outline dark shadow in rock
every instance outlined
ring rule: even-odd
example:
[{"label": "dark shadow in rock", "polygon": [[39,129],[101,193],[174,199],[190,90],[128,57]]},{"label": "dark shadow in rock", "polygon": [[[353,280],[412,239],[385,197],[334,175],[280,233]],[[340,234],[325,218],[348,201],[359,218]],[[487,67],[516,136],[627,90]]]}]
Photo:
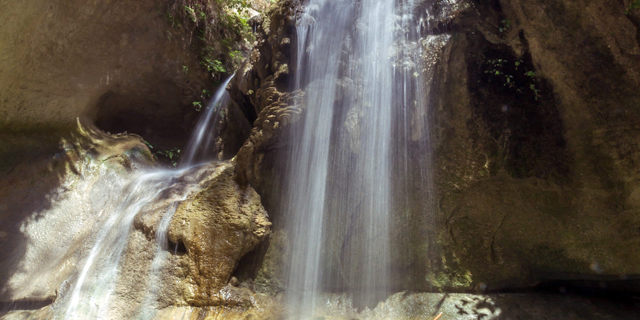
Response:
[{"label": "dark shadow in rock", "polygon": [[[571,161],[564,136],[564,125],[558,109],[553,90],[549,82],[538,76],[530,54],[526,52],[518,58],[509,46],[491,44],[478,34],[468,34],[467,37],[474,51],[467,53],[468,64],[469,90],[472,94],[472,107],[475,114],[481,121],[478,125],[489,131],[494,144],[490,170],[493,175],[503,167],[513,178],[523,178],[534,177],[552,180],[566,184],[571,175]],[[521,41],[526,45],[524,35],[520,34]]]}]

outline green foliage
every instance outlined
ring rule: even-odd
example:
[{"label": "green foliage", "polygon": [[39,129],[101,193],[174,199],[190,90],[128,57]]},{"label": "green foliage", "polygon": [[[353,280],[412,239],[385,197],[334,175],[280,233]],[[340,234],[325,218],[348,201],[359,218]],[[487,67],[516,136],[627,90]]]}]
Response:
[{"label": "green foliage", "polygon": [[194,9],[188,6],[184,6],[185,11],[192,22],[197,22],[197,19],[196,14]]},{"label": "green foliage", "polygon": [[181,150],[176,148],[169,150],[165,150],[157,149],[154,153],[153,149],[155,148],[149,143],[150,142],[144,141],[147,146],[151,151],[155,158],[160,160],[161,159],[169,162],[175,167],[177,166],[180,155]]},{"label": "green foliage", "polygon": [[225,73],[238,67],[244,59],[241,49],[246,48],[245,44],[253,42],[253,34],[249,24],[251,4],[251,0],[178,0],[171,6],[166,18],[172,26],[182,26],[187,30],[191,30],[197,40],[195,44],[200,48],[200,66],[214,75]]},{"label": "green foliage", "polygon": [[640,0],[632,0],[632,1],[628,7],[627,8],[625,12],[625,14],[630,14],[631,10],[640,9]]},{"label": "green foliage", "polygon": [[524,69],[524,61],[520,60],[516,61],[511,65],[507,59],[493,59],[485,61],[485,69],[483,72],[489,76],[491,82],[495,82],[502,83],[503,86],[511,90],[514,90],[519,93],[523,93],[528,88],[533,94],[533,99],[538,100],[540,96],[539,94],[540,90],[536,86],[537,79],[535,71]]},{"label": "green foliage", "polygon": [[184,65],[182,67],[184,73],[185,71],[185,74],[188,74],[189,68],[188,70],[188,66]]},{"label": "green foliage", "polygon": [[169,11],[167,11],[165,15],[165,17],[170,26],[176,28],[182,25],[178,19]]},{"label": "green foliage", "polygon": [[212,60],[209,58],[205,56],[206,57],[202,57],[202,59],[200,63],[207,71],[214,73],[226,73],[227,71],[224,67],[222,62],[218,60]]},{"label": "green foliage", "polygon": [[502,25],[499,29],[499,30],[501,33],[506,31],[511,28],[511,21],[507,19],[503,20],[501,20]]},{"label": "green foliage", "polygon": [[197,101],[192,103],[195,108],[197,112],[201,111],[202,107],[203,107],[202,102]]}]

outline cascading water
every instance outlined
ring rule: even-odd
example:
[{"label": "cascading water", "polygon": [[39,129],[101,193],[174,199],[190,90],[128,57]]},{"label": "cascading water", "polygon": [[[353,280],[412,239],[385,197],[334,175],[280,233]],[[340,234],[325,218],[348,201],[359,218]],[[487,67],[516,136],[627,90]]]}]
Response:
[{"label": "cascading water", "polygon": [[168,254],[174,248],[168,248],[167,229],[177,205],[189,195],[198,190],[199,184],[209,172],[207,168],[197,168],[196,164],[212,157],[207,152],[215,138],[214,133],[219,111],[229,101],[228,94],[225,89],[231,78],[222,84],[207,108],[206,112],[200,120],[185,152],[185,157],[178,170],[155,170],[140,174],[124,191],[127,195],[114,212],[104,212],[108,217],[100,228],[93,245],[77,276],[69,280],[75,282],[58,299],[53,306],[56,317],[63,319],[111,319],[119,317],[114,313],[113,298],[116,293],[121,264],[133,226],[134,220],[141,212],[152,210],[160,204],[164,212],[158,224],[156,234],[157,250],[150,266],[146,297],[132,318],[153,318],[153,313],[159,273]]},{"label": "cascading water", "polygon": [[219,122],[220,112],[229,102],[230,98],[228,93],[225,89],[233,77],[230,77],[221,83],[220,88],[214,95],[212,100],[207,107],[204,115],[200,117],[199,121],[183,155],[181,165],[186,167],[212,159],[211,150],[213,150],[215,141],[217,135],[215,131],[217,122]]},{"label": "cascading water", "polygon": [[415,79],[423,75],[418,52],[404,53],[404,45],[418,47],[415,41],[422,31],[413,18],[414,1],[374,0],[348,1],[310,0],[298,22],[297,39],[297,65],[294,89],[305,91],[305,110],[302,120],[290,132],[291,149],[286,160],[290,162],[287,178],[286,209],[293,246],[291,264],[288,271],[289,304],[296,309],[294,317],[310,317],[316,308],[321,291],[335,291],[350,292],[357,305],[370,305],[385,297],[391,290],[389,269],[394,239],[391,234],[397,208],[408,207],[408,181],[418,181],[423,191],[423,203],[429,203],[428,173],[412,169],[411,152],[418,152],[422,170],[428,171],[430,160],[426,104]]}]

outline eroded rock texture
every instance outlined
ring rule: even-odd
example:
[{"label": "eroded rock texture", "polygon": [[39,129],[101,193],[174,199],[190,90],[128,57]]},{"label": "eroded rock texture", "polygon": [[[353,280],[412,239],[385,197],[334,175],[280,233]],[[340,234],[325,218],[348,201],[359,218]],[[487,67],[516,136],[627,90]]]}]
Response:
[{"label": "eroded rock texture", "polygon": [[[454,34],[449,45],[450,58],[441,62],[439,75],[445,82],[440,88],[439,108],[435,109],[435,129],[439,132],[436,144],[440,226],[445,233],[440,233],[439,243],[444,244],[441,259],[445,271],[432,277],[446,284],[466,288],[497,288],[525,286],[552,279],[602,281],[615,281],[639,274],[637,245],[640,240],[638,210],[633,197],[637,176],[635,167],[637,136],[637,94],[638,46],[634,15],[625,15],[625,5],[608,1],[575,2],[559,1],[501,1],[489,3],[474,3],[478,19],[467,32]],[[518,84],[512,89],[504,74],[516,76]],[[522,76],[535,71],[535,81]],[[496,68],[498,58],[508,61]]]},{"label": "eroded rock texture", "polygon": [[281,140],[285,128],[293,121],[297,121],[301,106],[300,102],[302,97],[302,92],[288,92],[289,82],[292,77],[292,38],[295,33],[295,21],[300,5],[298,0],[284,1],[257,20],[257,30],[255,47],[236,75],[230,86],[230,94],[248,119],[253,122],[253,128],[249,137],[236,156],[236,161],[238,165],[238,178],[241,183],[249,183],[259,189],[270,182],[262,176],[275,164],[265,162],[265,156],[269,151],[274,149]]},{"label": "eroded rock texture", "polygon": [[168,230],[168,238],[172,243],[184,245],[188,259],[186,273],[188,293],[184,298],[190,305],[201,306],[222,304],[228,299],[220,290],[227,286],[239,260],[269,235],[271,224],[260,201],[260,196],[250,187],[241,187],[233,180],[234,168],[229,163],[208,187],[187,201],[180,204],[174,215]]}]

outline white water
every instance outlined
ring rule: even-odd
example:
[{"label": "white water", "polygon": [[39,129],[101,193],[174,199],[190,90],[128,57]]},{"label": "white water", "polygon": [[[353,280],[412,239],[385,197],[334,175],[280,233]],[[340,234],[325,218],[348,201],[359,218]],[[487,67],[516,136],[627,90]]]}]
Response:
[{"label": "white water", "polygon": [[230,101],[229,93],[225,89],[233,77],[229,77],[223,81],[205,110],[205,114],[201,116],[182,157],[181,166],[191,166],[195,164],[199,164],[213,159],[212,152],[215,146],[214,144],[217,137],[216,126],[220,119],[220,112]]},{"label": "white water", "polygon": [[[218,113],[229,101],[228,94],[225,89],[231,77],[220,86],[199,122],[185,152],[185,156],[178,170],[158,169],[141,173],[122,192],[127,195],[114,212],[107,212],[108,217],[99,230],[94,243],[77,276],[71,279],[73,283],[67,293],[63,292],[53,307],[57,318],[66,319],[117,319],[123,316],[112,307],[114,295],[123,257],[126,249],[136,216],[156,204],[163,202],[168,204],[157,228],[157,247],[151,267],[146,298],[136,315],[129,315],[133,318],[153,318],[158,281],[159,273],[168,255],[168,242],[166,235],[169,224],[178,204],[186,199],[188,194],[198,188],[198,182],[204,179],[196,168],[197,164],[211,158],[212,143],[215,139],[215,125],[218,121]],[[206,174],[206,168],[202,174]]]},{"label": "white water", "polygon": [[[322,291],[341,291],[349,293],[358,305],[371,305],[383,299],[391,292],[390,265],[394,240],[390,232],[399,217],[405,224],[409,215],[395,214],[394,210],[409,207],[412,180],[418,185],[426,208],[430,202],[430,144],[426,99],[420,51],[416,42],[425,27],[414,19],[414,0],[310,0],[298,22],[297,69],[294,88],[305,91],[305,111],[301,122],[291,130],[289,137],[292,147],[285,161],[289,162],[285,214],[288,220],[287,230],[292,236],[292,260],[288,270],[288,302],[294,310],[292,318],[310,318],[317,308]],[[422,162],[417,173],[412,157]],[[412,52],[404,52],[404,46],[415,47]]]}]

